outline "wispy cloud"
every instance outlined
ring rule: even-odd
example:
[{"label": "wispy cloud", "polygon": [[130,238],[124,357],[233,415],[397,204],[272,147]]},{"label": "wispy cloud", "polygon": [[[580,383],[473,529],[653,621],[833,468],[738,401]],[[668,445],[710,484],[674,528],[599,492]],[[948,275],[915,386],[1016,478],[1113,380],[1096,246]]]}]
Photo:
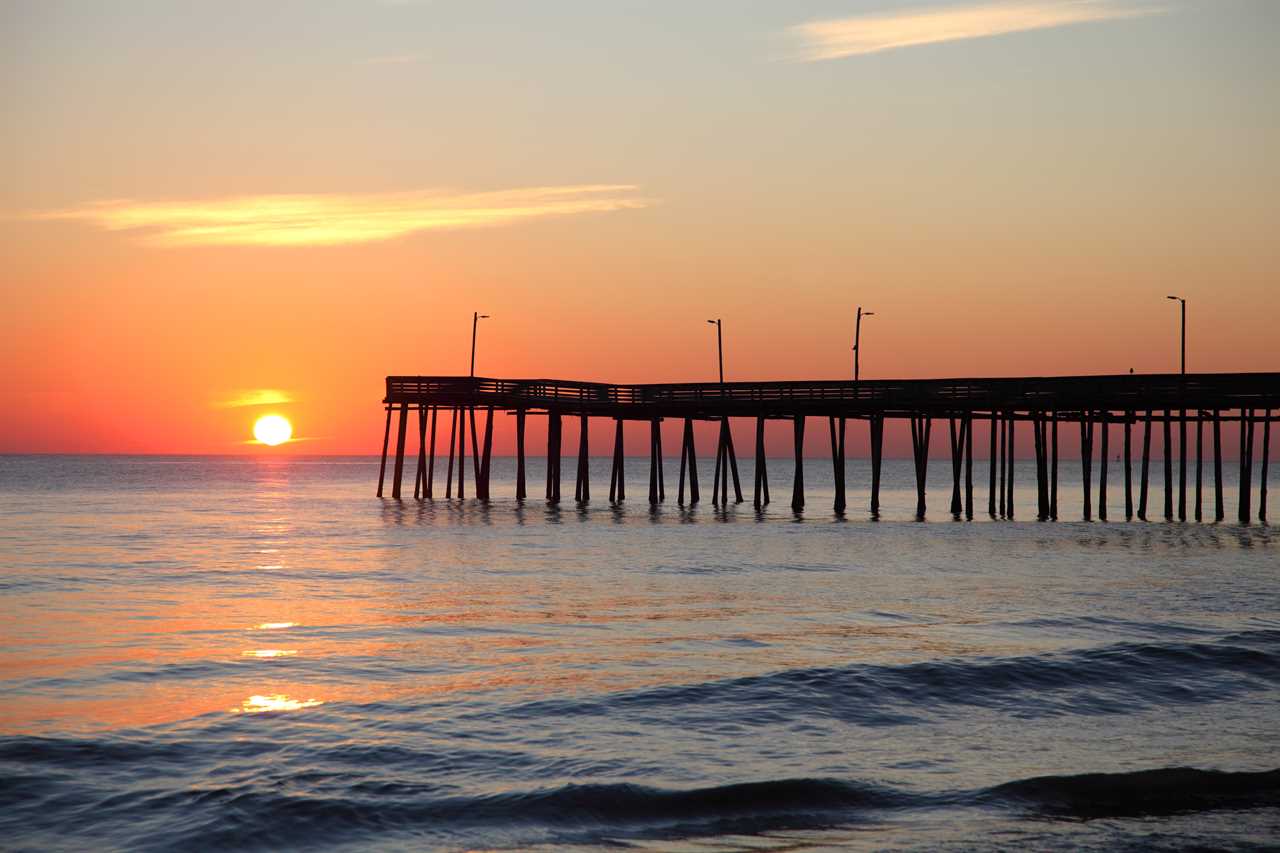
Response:
[{"label": "wispy cloud", "polygon": [[576,185],[468,193],[431,191],[367,194],[266,195],[204,200],[160,202],[116,200],[92,202],[75,208],[32,214],[35,219],[85,221],[109,231],[142,231],[145,244],[164,247],[225,245],[288,246],[349,244],[385,240],[420,231],[500,225],[537,218],[641,208],[654,202],[637,195],[637,187],[629,185]]},{"label": "wispy cloud", "polygon": [[288,392],[277,389],[245,389],[223,395],[221,399],[215,401],[214,405],[219,408],[234,408],[254,406],[280,405],[292,402],[293,398]]},{"label": "wispy cloud", "polygon": [[357,65],[407,65],[417,63],[421,57],[416,54],[394,54],[390,55],[374,56],[357,61]]},{"label": "wispy cloud", "polygon": [[789,33],[800,41],[799,60],[820,61],[875,53],[902,48],[1094,22],[1140,17],[1165,12],[1166,8],[1156,5],[1119,2],[1115,0],[1007,0],[970,5],[928,7],[904,12],[869,14],[837,19],[813,21],[789,28]]}]

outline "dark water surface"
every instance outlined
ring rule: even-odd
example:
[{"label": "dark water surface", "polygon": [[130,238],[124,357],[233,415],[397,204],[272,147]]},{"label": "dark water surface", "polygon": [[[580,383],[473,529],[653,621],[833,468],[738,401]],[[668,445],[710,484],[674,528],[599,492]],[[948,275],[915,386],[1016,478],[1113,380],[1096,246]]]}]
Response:
[{"label": "dark water surface", "polygon": [[[788,465],[776,462],[771,510],[695,508],[649,508],[643,460],[632,461],[627,505],[607,506],[608,460],[597,460],[590,508],[512,502],[509,460],[497,460],[493,505],[374,500],[377,461],[0,456],[0,847],[7,849],[351,849],[631,847],[642,849],[1179,849],[1191,845],[1248,849],[1276,846],[1280,831],[1280,549],[1272,529],[1254,525],[1035,523],[1030,465],[1020,471],[1019,522],[952,522],[945,462],[934,464],[930,523],[913,523],[910,463],[886,461],[885,519],[865,518],[864,470],[851,460],[848,518],[831,515],[829,463],[811,462],[808,511],[790,513]],[[1064,470],[1064,504],[1078,513],[1078,483]]]}]

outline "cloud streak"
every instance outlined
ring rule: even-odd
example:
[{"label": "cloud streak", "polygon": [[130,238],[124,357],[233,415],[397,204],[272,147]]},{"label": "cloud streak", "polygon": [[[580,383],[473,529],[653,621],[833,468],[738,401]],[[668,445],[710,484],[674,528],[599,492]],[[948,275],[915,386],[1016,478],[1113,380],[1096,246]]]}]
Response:
[{"label": "cloud streak", "polygon": [[799,60],[810,62],[864,55],[917,46],[986,37],[1086,23],[1135,18],[1165,12],[1163,7],[1102,0],[1007,0],[972,5],[928,7],[906,12],[873,14],[809,22],[790,27],[788,33],[800,42]]},{"label": "cloud streak", "polygon": [[293,402],[293,396],[285,391],[277,389],[247,389],[228,394],[222,399],[216,401],[214,405],[219,408],[234,408],[255,406],[280,405]]},{"label": "cloud streak", "polygon": [[75,208],[33,214],[34,219],[83,221],[109,231],[140,231],[146,245],[162,247],[211,246],[294,246],[351,244],[387,240],[422,231],[504,225],[537,218],[617,211],[647,207],[654,201],[640,197],[633,185],[576,185],[468,193],[434,190],[392,193],[264,195],[190,201],[156,202],[116,200],[92,202]]}]

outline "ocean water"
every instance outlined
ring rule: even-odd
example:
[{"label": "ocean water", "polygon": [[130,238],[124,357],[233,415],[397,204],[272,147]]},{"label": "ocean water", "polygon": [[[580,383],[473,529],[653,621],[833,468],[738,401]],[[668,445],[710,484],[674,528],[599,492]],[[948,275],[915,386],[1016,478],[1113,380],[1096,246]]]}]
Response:
[{"label": "ocean water", "polygon": [[[0,848],[13,850],[376,849],[638,849],[645,850],[1274,848],[1280,840],[1280,549],[1273,529],[1263,525],[1078,522],[1079,473],[1063,466],[1063,522],[1035,522],[1032,466],[1020,465],[1017,522],[986,519],[985,463],[977,465],[978,521],[951,520],[947,462],[931,464],[929,522],[915,522],[910,462],[886,461],[883,518],[866,518],[866,463],[849,460],[850,511],[832,515],[830,462],[809,461],[807,511],[791,512],[789,463],[771,462],[773,505],[711,507],[708,459],[703,461],[704,502],[692,510],[675,506],[675,460],[667,460],[668,503],[649,509],[645,460],[629,460],[628,502],[607,505],[608,460],[594,460],[591,504],[514,502],[511,460],[496,460],[492,504],[376,500],[377,460],[0,456]],[[529,486],[539,494],[542,466],[534,460]],[[1112,513],[1124,495],[1112,479]]]}]

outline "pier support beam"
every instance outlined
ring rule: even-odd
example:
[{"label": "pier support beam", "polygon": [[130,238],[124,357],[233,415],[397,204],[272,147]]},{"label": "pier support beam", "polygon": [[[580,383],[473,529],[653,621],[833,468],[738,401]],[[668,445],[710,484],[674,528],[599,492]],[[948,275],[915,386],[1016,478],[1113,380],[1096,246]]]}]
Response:
[{"label": "pier support beam", "polygon": [[1145,416],[1143,438],[1142,455],[1140,469],[1140,477],[1138,518],[1143,521],[1147,521],[1147,514],[1149,491],[1149,479],[1150,453],[1153,411],[1147,410]]},{"label": "pier support beam", "polygon": [[795,463],[793,483],[792,509],[797,512],[804,508],[804,481],[803,448],[805,425],[805,415],[796,415],[793,420],[794,446],[794,459]]},{"label": "pier support beam", "polygon": [[1099,456],[1099,476],[1098,515],[1099,519],[1104,522],[1108,520],[1107,505],[1107,489],[1109,454],[1109,412],[1103,411],[1100,416],[1101,438],[1101,444]]},{"label": "pier support beam", "polygon": [[1008,518],[1006,503],[1007,491],[1007,472],[1008,450],[1009,424],[1008,416],[1005,412],[1000,418],[999,477],[1000,481],[999,498],[999,514],[1001,518]]},{"label": "pier support beam", "polygon": [[1016,427],[1016,413],[1010,411],[1008,427],[1008,449],[1006,517],[1012,520],[1015,516],[1014,505],[1014,491],[1016,458],[1015,449]]},{"label": "pier support beam", "polygon": [[765,416],[758,416],[756,420],[753,505],[758,510],[769,503],[767,472],[764,435],[765,429]]},{"label": "pier support beam", "polygon": [[1094,426],[1089,412],[1082,412],[1080,424],[1081,456],[1082,480],[1083,518],[1086,522],[1092,520],[1091,490],[1092,478],[1092,463],[1094,432]]},{"label": "pier support beam", "polygon": [[425,456],[426,452],[426,406],[421,404],[417,408],[418,416],[419,452],[415,475],[414,499],[418,500],[422,495],[422,488],[425,484],[426,464]]},{"label": "pier support beam", "polygon": [[458,422],[458,409],[454,408],[451,412],[448,463],[446,485],[446,499],[452,499],[454,464],[454,460],[456,445],[456,430]]},{"label": "pier support beam", "polygon": [[1179,466],[1178,517],[1180,521],[1186,521],[1187,517],[1187,428],[1186,409],[1181,409],[1179,413]]},{"label": "pier support beam", "polygon": [[516,501],[523,501],[527,498],[525,437],[527,411],[522,408],[516,411],[516,439],[517,461],[516,484]]},{"label": "pier support beam", "polygon": [[833,510],[838,514],[843,514],[846,508],[845,471],[845,449],[846,421],[844,417],[828,417],[829,424],[835,492],[833,504]]},{"label": "pier support beam", "polygon": [[475,412],[475,406],[469,406],[468,411],[470,420],[473,479],[476,485],[477,497],[481,497],[480,491],[481,487],[481,474],[480,470],[481,458],[479,447],[479,436],[476,425]]},{"label": "pier support beam", "polygon": [[426,500],[434,500],[433,490],[435,455],[437,435],[438,406],[431,406],[430,434],[428,444],[428,463],[424,493]]},{"label": "pier support beam", "polygon": [[1044,522],[1050,518],[1049,507],[1048,434],[1048,423],[1044,412],[1037,412],[1032,419],[1037,487],[1037,519]]},{"label": "pier support beam", "polygon": [[1164,516],[1166,521],[1171,521],[1173,517],[1172,455],[1171,410],[1165,409],[1163,415],[1163,462],[1164,484]]},{"label": "pier support beam", "polygon": [[988,511],[991,518],[995,518],[997,514],[996,485],[997,473],[997,413],[993,410],[990,417],[990,428],[989,441],[990,445],[989,456],[990,479],[989,488],[989,504]]},{"label": "pier support beam", "polygon": [[392,408],[389,404],[386,408],[386,422],[384,430],[384,440],[382,450],[378,484],[376,496],[382,498],[383,494],[385,476],[386,462],[389,446],[390,427],[392,414]]},{"label": "pier support beam", "polygon": [[964,420],[952,415],[948,420],[951,455],[952,477],[953,481],[950,510],[953,517],[959,518],[963,510],[963,505],[961,495],[961,474],[963,463],[964,434],[965,424]]},{"label": "pier support beam", "polygon": [[579,444],[577,456],[575,491],[575,501],[579,503],[589,502],[590,498],[589,475],[589,426],[587,414],[580,415]]},{"label": "pier support beam", "polygon": [[459,500],[465,499],[464,488],[466,452],[465,443],[466,431],[466,408],[459,406],[458,411],[458,462],[457,495]]},{"label": "pier support beam", "polygon": [[665,499],[663,483],[663,460],[661,438],[661,419],[654,418],[650,420],[650,476],[649,501],[650,505],[656,505]]},{"label": "pier support beam", "polygon": [[1123,441],[1125,490],[1125,517],[1127,521],[1133,518],[1132,470],[1131,453],[1131,429],[1134,418],[1134,412],[1130,411],[1124,414],[1124,437]]},{"label": "pier support beam", "polygon": [[1058,521],[1058,481],[1059,459],[1058,424],[1058,413],[1055,411],[1051,413],[1050,438],[1051,443],[1049,513],[1051,520]]},{"label": "pier support beam", "polygon": [[1251,520],[1251,488],[1254,429],[1253,411],[1242,409],[1240,413],[1240,444],[1239,505],[1238,517],[1241,524],[1249,524]]},{"label": "pier support beam", "polygon": [[1198,522],[1203,522],[1203,500],[1202,496],[1203,476],[1203,435],[1204,411],[1197,408],[1196,413],[1196,461],[1194,507],[1194,519]]},{"label": "pier support beam", "polygon": [[882,461],[884,421],[883,415],[872,415],[869,420],[872,475],[870,505],[870,513],[873,518],[878,518],[880,511],[879,497]]},{"label": "pier support beam", "polygon": [[616,418],[615,423],[615,437],[613,458],[610,479],[609,502],[614,503],[620,503],[625,501],[624,442],[623,418]]},{"label": "pier support beam", "polygon": [[1264,411],[1262,453],[1260,475],[1259,509],[1258,520],[1262,523],[1266,523],[1269,467],[1271,412],[1270,408]]},{"label": "pier support beam", "polygon": [[927,416],[912,416],[910,420],[912,440],[915,460],[915,468],[917,501],[916,516],[917,520],[923,520],[926,515],[926,491],[928,458],[931,433],[931,419]]},{"label": "pier support beam", "polygon": [[679,473],[678,504],[684,505],[686,464],[687,464],[690,506],[697,504],[700,498],[698,484],[693,422],[690,418],[684,418],[681,458]]},{"label": "pier support beam", "polygon": [[494,411],[493,406],[488,406],[486,414],[485,432],[482,447],[482,459],[480,469],[480,475],[477,481],[477,495],[482,501],[487,502],[491,499],[490,484]]},{"label": "pier support beam", "polygon": [[408,403],[401,403],[399,411],[397,439],[392,486],[392,499],[401,500],[403,471],[408,417]]},{"label": "pier support beam", "polygon": [[561,474],[562,430],[562,414],[557,411],[549,411],[548,416],[546,482],[546,499],[552,503],[558,503],[561,499]]},{"label": "pier support beam", "polygon": [[967,520],[972,520],[974,512],[973,461],[973,416],[969,414],[964,417],[963,429],[965,436],[965,515]]},{"label": "pier support beam", "polygon": [[1213,433],[1215,468],[1215,521],[1220,523],[1225,518],[1222,467],[1221,416],[1221,410],[1214,409],[1213,414]]}]

